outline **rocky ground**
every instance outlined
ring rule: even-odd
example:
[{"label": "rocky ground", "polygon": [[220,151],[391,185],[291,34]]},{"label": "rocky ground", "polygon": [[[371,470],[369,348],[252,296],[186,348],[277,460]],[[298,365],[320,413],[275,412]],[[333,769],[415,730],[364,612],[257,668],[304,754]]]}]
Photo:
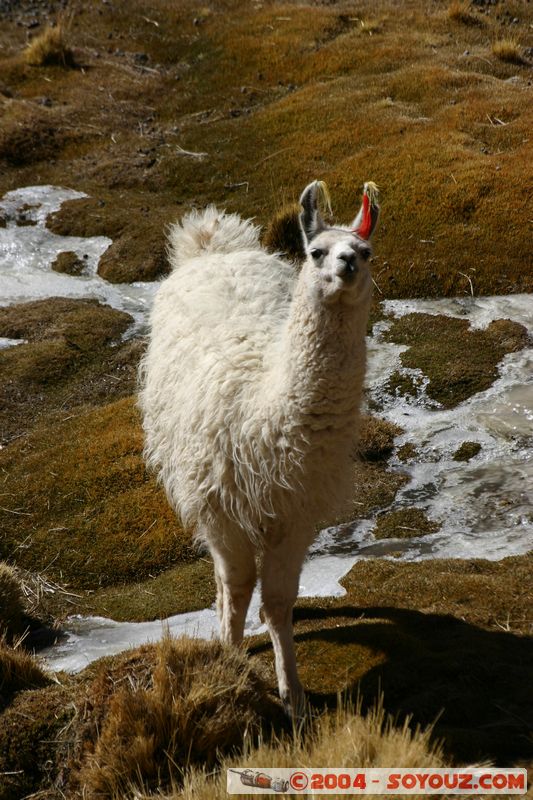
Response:
[{"label": "rocky ground", "polygon": [[[314,177],[328,181],[338,219],[353,217],[362,181],[373,178],[382,188],[382,223],[376,240],[374,321],[383,316],[382,299],[531,292],[531,165],[533,13],[528,2],[402,3],[299,2],[124,2],[35,2],[0,2],[0,194],[22,186],[48,183],[87,192],[88,198],[67,202],[46,223],[58,235],[108,236],[113,242],[99,262],[99,275],[109,282],[152,280],[166,273],[165,225],[190,208],[212,202],[267,224]],[[53,682],[10,646],[29,625],[34,644],[70,613],[96,613],[122,620],[144,620],[209,606],[215,599],[211,565],[171,513],[163,494],[143,465],[141,429],[135,403],[136,368],[144,347],[143,338],[123,339],[132,317],[95,301],[56,298],[0,308],[0,336],[26,341],[0,352],[0,558],[15,567],[21,607],[8,605],[12,578],[7,578],[0,621],[12,636],[0,661],[0,776],[0,800],[14,800],[40,790],[43,798],[78,792],[84,740],[91,752],[99,748],[94,732],[106,680],[119,686],[125,674],[150,682],[157,656],[149,649]],[[353,699],[360,691],[366,710],[383,691],[385,708],[400,721],[412,714],[412,725],[434,723],[448,760],[493,759],[500,764],[531,763],[531,626],[533,607],[530,555],[497,562],[436,560],[412,565],[376,560],[357,564],[343,582],[348,594],[340,600],[301,600],[295,612],[297,649],[304,683],[316,708],[335,707],[338,691]],[[414,314],[395,320],[385,336],[407,346],[401,363],[423,369],[429,397],[449,409],[492,384],[503,356],[528,344],[524,327],[505,319],[473,332],[464,320]],[[397,429],[379,418],[379,406],[365,419],[360,458],[354,465],[354,518],[376,515],[375,537],[419,535],[436,525],[416,507],[391,512],[390,505],[407,477],[391,463]],[[249,712],[278,722],[270,644],[265,637],[249,642],[253,662],[261,675],[264,705]],[[27,47],[52,25],[63,32],[35,56]],[[392,376],[388,391],[412,394],[420,390],[400,373]],[[403,461],[416,459],[417,441],[403,444]],[[503,60],[496,44],[514,42]],[[68,256],[55,269],[78,269]],[[275,247],[279,226],[265,237]],[[471,458],[471,442],[457,456]]]}]

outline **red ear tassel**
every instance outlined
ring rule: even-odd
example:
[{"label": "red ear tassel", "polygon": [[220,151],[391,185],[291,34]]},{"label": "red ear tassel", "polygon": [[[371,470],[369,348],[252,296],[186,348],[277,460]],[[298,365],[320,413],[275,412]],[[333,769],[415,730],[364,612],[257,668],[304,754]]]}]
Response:
[{"label": "red ear tassel", "polygon": [[378,195],[378,188],[376,184],[372,182],[368,182],[364,184],[364,189],[362,207],[360,214],[361,218],[360,222],[356,228],[354,228],[354,232],[363,239],[367,240],[370,236],[379,214]]}]

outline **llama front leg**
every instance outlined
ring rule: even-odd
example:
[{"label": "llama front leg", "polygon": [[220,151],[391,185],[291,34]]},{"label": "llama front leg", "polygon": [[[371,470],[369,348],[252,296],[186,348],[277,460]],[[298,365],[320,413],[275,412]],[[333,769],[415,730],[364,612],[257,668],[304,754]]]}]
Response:
[{"label": "llama front leg", "polygon": [[249,542],[237,538],[230,548],[221,541],[211,542],[208,538],[208,544],[214,563],[215,578],[217,587],[217,596],[216,603],[220,626],[221,639],[225,642],[233,644],[240,644],[243,638],[246,615],[255,584],[257,575],[254,551]]},{"label": "llama front leg", "polygon": [[265,549],[261,573],[262,597],[262,617],[268,626],[274,650],[276,671],[280,696],[288,715],[295,719],[302,716],[305,708],[305,695],[298,676],[293,635],[292,613],[298,592],[301,569],[307,548],[302,545],[292,548],[293,542],[283,541],[274,548]]}]

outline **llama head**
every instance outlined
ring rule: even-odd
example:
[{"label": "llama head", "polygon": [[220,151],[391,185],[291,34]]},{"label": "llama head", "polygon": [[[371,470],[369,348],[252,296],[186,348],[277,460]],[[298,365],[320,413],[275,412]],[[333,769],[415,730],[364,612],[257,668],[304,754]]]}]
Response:
[{"label": "llama head", "polygon": [[302,271],[302,275],[315,298],[327,304],[339,302],[343,304],[354,305],[370,296],[371,280],[369,264],[372,253],[370,238],[376,225],[379,213],[377,202],[377,190],[374,184],[365,184],[365,192],[362,207],[350,226],[329,226],[323,220],[318,206],[319,192],[324,191],[322,182],[314,181],[306,187],[300,198],[301,209],[300,220],[305,250],[307,258]]}]

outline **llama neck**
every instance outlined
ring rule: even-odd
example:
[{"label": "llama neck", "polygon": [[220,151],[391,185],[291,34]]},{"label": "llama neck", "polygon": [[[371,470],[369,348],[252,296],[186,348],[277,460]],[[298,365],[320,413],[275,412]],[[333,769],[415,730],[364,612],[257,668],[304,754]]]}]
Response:
[{"label": "llama neck", "polygon": [[325,305],[311,295],[305,281],[300,280],[296,287],[282,346],[282,369],[277,389],[280,394],[280,402],[290,407],[293,418],[307,421],[311,416],[318,424],[321,416],[324,426],[335,425],[335,418],[346,422],[348,417],[357,416],[360,404],[365,370],[365,336],[370,300],[370,291],[364,292],[355,305]]}]

